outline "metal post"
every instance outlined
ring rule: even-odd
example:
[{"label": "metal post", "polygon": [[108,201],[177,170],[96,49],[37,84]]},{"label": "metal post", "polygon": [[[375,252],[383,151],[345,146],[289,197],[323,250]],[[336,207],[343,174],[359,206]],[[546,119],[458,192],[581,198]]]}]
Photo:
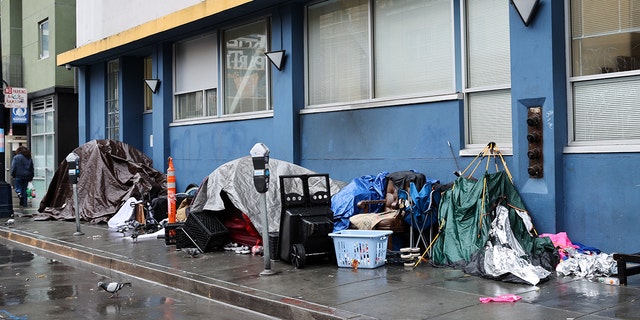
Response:
[{"label": "metal post", "polygon": [[[5,217],[13,217],[14,213],[13,208],[12,189],[10,185],[5,181],[5,146],[4,129],[0,128],[0,194],[0,218]],[[24,189],[23,192],[27,192]],[[1,107],[0,108],[5,109]]]},{"label": "metal post", "polygon": [[270,250],[269,240],[268,219],[267,208],[266,193],[262,193],[260,198],[261,200],[262,215],[263,231],[263,248],[264,266],[264,270],[259,274],[262,276],[272,275],[276,273],[271,269]]},{"label": "metal post", "polygon": [[75,184],[74,182],[73,187],[74,206],[75,212],[76,228],[76,232],[74,232],[74,236],[83,235],[85,233],[81,232],[80,221],[80,211],[78,207],[77,186],[76,182]]}]

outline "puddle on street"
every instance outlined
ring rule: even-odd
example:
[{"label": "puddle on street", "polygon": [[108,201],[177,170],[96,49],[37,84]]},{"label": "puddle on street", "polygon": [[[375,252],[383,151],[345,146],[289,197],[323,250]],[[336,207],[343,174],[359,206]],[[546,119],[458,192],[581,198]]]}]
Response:
[{"label": "puddle on street", "polygon": [[[27,303],[53,301],[66,301],[75,303],[87,301],[101,301],[96,304],[97,311],[109,313],[124,306],[131,308],[143,308],[156,307],[165,305],[169,306],[182,305],[183,303],[168,297],[149,294],[149,288],[126,288],[120,291],[117,298],[109,299],[110,294],[101,290],[97,286],[97,281],[111,281],[108,277],[86,270],[67,265],[58,260],[41,256],[0,243],[0,306],[11,306]],[[137,290],[141,294],[136,294]]]}]

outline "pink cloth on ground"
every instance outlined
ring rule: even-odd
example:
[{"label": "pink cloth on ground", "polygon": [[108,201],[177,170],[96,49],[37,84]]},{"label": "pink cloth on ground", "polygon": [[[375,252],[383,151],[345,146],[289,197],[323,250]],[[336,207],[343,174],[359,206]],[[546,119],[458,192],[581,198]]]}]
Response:
[{"label": "pink cloth on ground", "polygon": [[[570,247],[573,248],[578,248],[578,246],[572,244],[567,235],[566,232],[559,232],[561,233],[553,234],[540,234],[539,237],[549,237],[553,243],[556,248],[565,249]],[[565,252],[563,250],[559,250],[559,253],[562,260],[564,260],[565,256]]]},{"label": "pink cloth on ground", "polygon": [[561,233],[553,234],[540,234],[539,237],[549,237],[553,243],[556,247],[560,246],[561,247],[570,247],[577,248],[578,246],[572,244],[567,235],[566,232],[559,232]]},{"label": "pink cloth on ground", "polygon": [[521,297],[513,294],[504,294],[494,297],[480,297],[479,299],[481,303],[498,302],[515,302],[521,299]]}]

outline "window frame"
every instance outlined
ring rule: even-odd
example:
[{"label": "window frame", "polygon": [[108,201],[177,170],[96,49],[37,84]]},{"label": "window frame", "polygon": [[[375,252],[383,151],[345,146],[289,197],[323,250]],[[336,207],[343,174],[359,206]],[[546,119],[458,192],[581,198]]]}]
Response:
[{"label": "window frame", "polygon": [[[472,110],[469,104],[472,96],[477,95],[496,93],[496,97],[500,97],[501,93],[508,91],[509,97],[509,110],[512,111],[513,107],[511,92],[512,84],[511,86],[510,66],[509,69],[509,83],[496,83],[477,85],[470,84],[470,71],[471,65],[469,47],[470,36],[468,32],[469,24],[468,10],[470,0],[462,0],[460,12],[462,65],[462,92],[464,96],[464,145],[459,154],[465,156],[475,156],[485,148],[489,142],[496,142],[496,141],[488,141],[481,143],[472,143]],[[513,113],[510,113],[509,122],[511,141],[506,143],[504,142],[497,142],[497,145],[503,155],[513,155]],[[506,11],[506,23],[510,28],[510,4],[505,1]],[[506,43],[509,47],[509,57],[510,55],[510,38]],[[478,63],[485,63],[481,61]]]},{"label": "window frame", "polygon": [[[173,72],[174,78],[172,102],[173,100],[172,117],[173,123],[188,123],[204,121],[218,117],[220,105],[219,99],[216,98],[216,102],[212,109],[208,107],[207,92],[211,90],[219,91],[220,87],[220,39],[219,35],[217,31],[213,31],[196,36],[174,43],[173,50]],[[182,72],[178,66],[180,58],[178,52],[179,46],[190,42],[195,43],[195,41],[206,39],[212,37],[214,38],[214,60],[213,64],[216,68],[214,76],[215,80],[212,81],[212,86],[200,83],[196,85],[185,85],[191,88],[182,89],[182,84],[178,83],[180,78],[179,74]],[[180,103],[183,99],[197,101],[198,97],[200,98],[199,107],[200,115],[191,117],[177,117],[182,112],[188,113],[190,110],[180,110]],[[196,101],[196,108],[198,103]]]},{"label": "window frame", "polygon": [[[567,144],[564,148],[564,153],[611,153],[640,152],[640,139],[600,140],[578,141],[574,138],[576,134],[576,116],[575,112],[576,104],[576,100],[574,96],[576,92],[576,85],[594,83],[604,84],[610,82],[630,80],[640,81],[640,69],[625,71],[620,71],[605,73],[573,76],[573,69],[574,60],[573,49],[573,32],[572,1],[568,1],[564,3],[565,9],[565,26],[566,64],[566,68],[567,112]],[[640,9],[640,5],[636,9]]]},{"label": "window frame", "polygon": [[[144,93],[143,106],[143,113],[149,113],[153,111],[153,93],[150,87],[145,83],[142,84],[144,89],[143,88]],[[153,62],[154,60],[152,56],[147,56],[143,58],[143,71],[145,80],[149,79],[153,79]]]},{"label": "window frame", "polygon": [[[267,16],[246,21],[242,23],[226,27],[220,31],[219,44],[219,54],[221,66],[219,70],[219,76],[221,80],[220,87],[223,89],[218,92],[218,105],[219,103],[218,113],[220,118],[229,119],[239,119],[252,118],[269,115],[273,115],[273,106],[271,96],[271,79],[272,75],[271,70],[271,64],[263,53],[271,51],[271,25],[272,21],[271,17]],[[264,22],[265,42],[264,52],[258,56],[261,59],[264,66],[265,88],[265,97],[264,95],[266,109],[233,113],[227,113],[228,107],[226,102],[229,88],[227,84],[227,65],[229,62],[227,55],[227,32],[260,23]]]},{"label": "window frame", "polygon": [[[106,82],[107,80],[105,99],[105,135],[106,139],[114,140],[116,141],[120,140],[120,113],[119,100],[120,62],[118,58],[107,62],[106,67]],[[113,71],[113,66],[117,66],[117,70]]]},{"label": "window frame", "polygon": [[311,93],[309,76],[310,72],[310,63],[309,10],[311,6],[321,3],[320,0],[305,6],[305,35],[304,44],[305,78],[304,82],[305,90],[305,95],[304,108],[300,110],[300,114],[306,114],[370,108],[405,105],[434,102],[442,101],[461,100],[463,95],[456,90],[457,76],[455,58],[455,4],[451,1],[447,1],[449,5],[451,36],[449,40],[449,50],[451,50],[452,56],[449,67],[451,76],[451,84],[448,89],[437,91],[427,91],[410,94],[382,97],[377,97],[375,91],[375,81],[376,77],[375,68],[376,62],[374,58],[376,55],[374,41],[375,22],[372,22],[374,15],[375,0],[367,0],[368,12],[368,22],[367,33],[369,49],[369,79],[368,88],[369,96],[363,99],[354,101],[344,101],[316,104],[312,104],[310,98]]},{"label": "window frame", "polygon": [[37,23],[38,25],[38,55],[40,60],[44,59],[49,58],[50,54],[50,40],[49,17]]}]

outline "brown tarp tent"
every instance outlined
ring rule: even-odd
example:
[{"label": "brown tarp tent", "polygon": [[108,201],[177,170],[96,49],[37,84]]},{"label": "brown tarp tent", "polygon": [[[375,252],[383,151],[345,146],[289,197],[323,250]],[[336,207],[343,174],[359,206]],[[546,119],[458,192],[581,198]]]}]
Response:
[{"label": "brown tarp tent", "polygon": [[[123,203],[131,197],[141,199],[144,194],[149,194],[153,199],[161,194],[166,194],[166,175],[154,169],[152,165],[152,160],[139,150],[125,143],[111,140],[92,140],[72,151],[80,157],[80,174],[77,186],[79,212],[81,220],[94,224],[108,221],[118,210]],[[57,169],[45,195],[41,201],[35,220],[75,220],[75,214],[73,194],[73,185],[69,182],[67,161],[63,161]]]}]

